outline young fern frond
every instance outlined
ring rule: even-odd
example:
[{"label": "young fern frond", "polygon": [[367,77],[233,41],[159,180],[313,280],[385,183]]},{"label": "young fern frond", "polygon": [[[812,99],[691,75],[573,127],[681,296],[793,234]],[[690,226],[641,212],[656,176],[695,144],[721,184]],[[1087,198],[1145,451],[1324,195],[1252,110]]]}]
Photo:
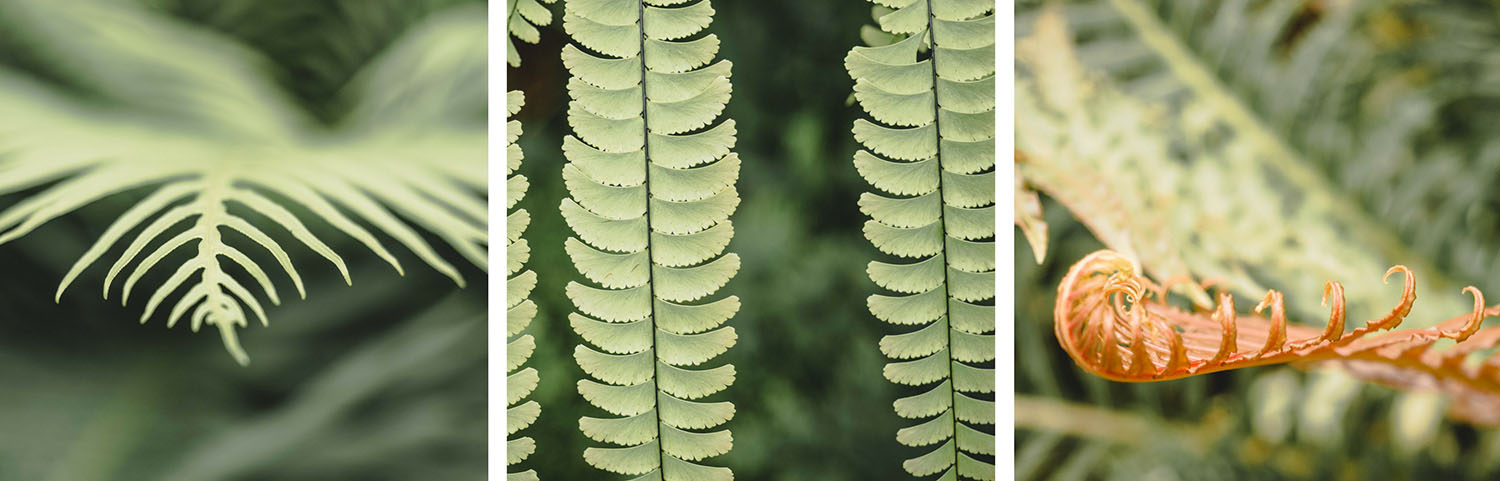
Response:
[{"label": "young fern frond", "polygon": [[[1213,311],[1190,312],[1166,302],[1173,280],[1160,285],[1137,273],[1128,257],[1107,249],[1089,255],[1074,265],[1060,284],[1054,312],[1054,326],[1059,343],[1081,368],[1107,379],[1130,382],[1161,381],[1239,368],[1296,362],[1335,361],[1358,378],[1406,389],[1436,389],[1452,396],[1451,415],[1463,421],[1486,425],[1500,425],[1500,356],[1492,356],[1480,363],[1469,363],[1471,355],[1500,345],[1500,327],[1480,328],[1485,317],[1500,314],[1500,305],[1486,308],[1482,292],[1470,285],[1462,291],[1473,296],[1473,311],[1424,328],[1393,330],[1409,315],[1417,296],[1414,274],[1404,266],[1393,266],[1386,274],[1403,273],[1404,287],[1400,301],[1389,313],[1346,333],[1344,291],[1341,283],[1330,281],[1324,287],[1324,300],[1331,312],[1325,329],[1288,323],[1282,293],[1271,289],[1254,308],[1255,315],[1238,315],[1232,294],[1220,291]],[[1453,347],[1433,349],[1443,338],[1458,341]],[[1269,319],[1261,316],[1269,309]]]},{"label": "young fern frond", "polygon": [[[529,212],[515,206],[523,197],[529,185],[527,178],[517,173],[523,158],[523,153],[517,142],[522,132],[521,122],[511,119],[507,124],[507,336],[507,423],[508,435],[513,435],[532,424],[539,416],[541,408],[535,400],[522,401],[534,390],[539,381],[539,374],[534,367],[519,368],[529,359],[536,346],[534,337],[523,332],[537,314],[537,305],[527,297],[536,284],[536,272],[522,269],[530,255],[530,247],[522,236],[530,221]],[[535,441],[525,436],[507,440],[507,466],[523,462],[535,449]],[[508,116],[513,117],[524,106],[524,94],[520,91],[510,91],[507,96]],[[538,479],[534,470],[507,474],[510,481],[534,481]]]},{"label": "young fern frond", "polygon": [[536,44],[540,42],[540,31],[538,27],[550,25],[553,19],[553,14],[548,8],[540,3],[552,4],[557,0],[508,0],[509,13],[507,17],[507,62],[512,67],[520,67],[521,59],[514,42],[517,39],[530,44]]},{"label": "young fern frond", "polygon": [[[256,293],[236,277],[245,274],[272,305],[281,302],[273,277],[281,271],[305,297],[303,282],[285,245],[265,231],[288,234],[335,266],[349,283],[348,271],[341,256],[303,222],[316,218],[362,243],[400,272],[400,265],[365,225],[393,238],[462,286],[463,278],[399,214],[443,239],[472,263],[484,269],[487,252],[483,129],[432,129],[395,120],[350,118],[359,131],[293,134],[306,126],[286,124],[286,115],[248,115],[228,123],[214,122],[241,107],[255,113],[295,111],[264,92],[275,91],[260,78],[240,74],[252,71],[245,59],[203,46],[172,45],[161,30],[186,28],[122,5],[87,2],[17,3],[42,17],[49,13],[97,35],[66,47],[90,50],[108,64],[86,67],[116,71],[151,71],[170,91],[120,91],[120,95],[141,103],[164,94],[194,98],[173,112],[127,111],[73,99],[0,70],[0,101],[8,111],[0,120],[0,195],[41,189],[0,213],[0,244],[19,238],[47,222],[116,193],[148,187],[152,191],[117,218],[62,278],[56,299],[89,267],[101,262],[114,247],[123,245],[124,253],[112,260],[103,284],[106,299],[119,284],[121,304],[146,296],[141,322],[165,311],[169,328],[187,317],[194,332],[206,323],[217,327],[227,349],[241,365],[249,362],[234,329],[247,325],[247,310],[264,325],[269,321]],[[473,40],[483,24],[447,16],[440,28],[422,29],[401,52],[381,58],[357,87],[376,87],[392,80],[377,74],[412,62],[438,44]],[[135,287],[153,268],[174,269],[164,283],[141,295]],[[274,257],[279,269],[260,267],[251,255]],[[171,256],[181,250],[193,255],[183,262]],[[230,112],[192,112],[213,106]],[[185,287],[174,303],[167,298]]]},{"label": "young fern frond", "polygon": [[844,63],[855,83],[855,98],[875,121],[855,120],[853,135],[866,149],[855,153],[854,164],[864,178],[883,194],[863,193],[858,205],[872,219],[865,224],[865,235],[882,253],[919,260],[911,263],[870,262],[868,273],[875,283],[900,295],[872,295],[868,302],[871,313],[889,324],[922,327],[881,339],[880,350],[895,361],[885,367],[885,376],[893,382],[913,386],[935,386],[920,394],[896,400],[895,409],[899,416],[926,421],[898,431],[896,440],[911,447],[937,446],[932,450],[903,464],[915,476],[941,475],[938,479],[995,479],[995,467],[983,458],[994,455],[994,435],[974,427],[994,424],[994,392],[993,369],[981,366],[994,361],[995,188],[994,2],[986,0],[875,0],[877,20],[886,40],[873,32],[865,32],[881,46],[853,48]]},{"label": "young fern frond", "polygon": [[579,427],[589,439],[622,447],[588,447],[582,455],[590,465],[639,480],[694,481],[732,480],[729,468],[700,465],[699,461],[730,451],[733,438],[728,430],[709,431],[727,422],[734,414],[733,403],[700,400],[728,387],[736,376],[732,365],[695,369],[728,350],[738,340],[733,327],[720,327],[739,310],[738,297],[705,300],[728,282],[739,268],[739,256],[724,252],[733,233],[729,218],[740,202],[735,187],[740,159],[730,151],[736,137],[732,119],[711,126],[730,98],[730,61],[712,62],[720,43],[714,34],[698,35],[710,24],[714,10],[708,0],[567,0],[563,22],[576,44],[563,47],[562,60],[572,76],[568,86],[572,100],[567,118],[576,135],[565,137],[563,177],[572,198],[562,201],[561,212],[578,237],[568,239],[565,248],[588,283],[570,282],[566,292],[580,311],[569,316],[573,329],[590,344],[576,347],[576,362],[595,380],[580,380],[579,391],[589,402],[618,418],[582,417]]}]

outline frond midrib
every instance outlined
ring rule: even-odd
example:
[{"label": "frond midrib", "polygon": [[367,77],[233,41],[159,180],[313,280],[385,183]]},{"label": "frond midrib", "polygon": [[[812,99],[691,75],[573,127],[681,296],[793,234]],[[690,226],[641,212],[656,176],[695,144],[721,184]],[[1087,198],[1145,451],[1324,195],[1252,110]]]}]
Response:
[{"label": "frond midrib", "polygon": [[648,317],[651,323],[652,378],[654,394],[652,401],[655,431],[657,444],[658,470],[665,470],[665,448],[662,442],[661,429],[659,367],[661,362],[657,348],[659,341],[659,330],[656,317],[655,268],[656,262],[652,254],[651,217],[651,170],[649,104],[647,83],[646,38],[646,25],[645,0],[637,0],[639,35],[639,45],[642,134],[642,146],[644,174],[643,184],[647,199],[645,213],[646,234],[645,249],[647,257],[647,283],[650,302]]},{"label": "frond midrib", "polygon": [[[945,292],[945,300],[943,308],[943,317],[946,321],[945,343],[947,347],[948,359],[946,366],[949,383],[949,410],[953,415],[953,440],[957,437],[958,429],[962,422],[956,412],[957,389],[951,381],[953,377],[953,363],[956,362],[952,341],[954,325],[951,318],[951,304],[953,300],[953,292],[950,288],[951,257],[948,253],[947,233],[945,220],[947,204],[942,183],[943,175],[942,135],[939,93],[938,85],[940,81],[937,68],[938,58],[938,43],[933,26],[935,15],[932,6],[932,0],[925,0],[927,9],[926,33],[931,43],[929,62],[933,88],[933,125],[935,134],[938,138],[936,143],[937,177],[937,190],[939,197],[938,221],[939,232],[944,236],[940,251],[943,258],[944,267],[942,288]],[[956,474],[961,449],[955,445],[953,452],[953,464]]]}]

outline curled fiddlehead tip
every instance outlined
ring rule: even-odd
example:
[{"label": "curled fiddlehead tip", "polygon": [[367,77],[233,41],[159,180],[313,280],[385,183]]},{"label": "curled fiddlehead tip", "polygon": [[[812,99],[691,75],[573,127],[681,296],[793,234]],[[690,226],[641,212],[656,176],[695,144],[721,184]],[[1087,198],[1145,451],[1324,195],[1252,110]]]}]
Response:
[{"label": "curled fiddlehead tip", "polygon": [[[1119,381],[1143,381],[1178,378],[1201,373],[1273,363],[1315,360],[1337,357],[1336,348],[1363,349],[1362,345],[1350,346],[1355,341],[1378,330],[1394,328],[1409,313],[1415,298],[1415,278],[1405,266],[1392,267],[1385,275],[1403,272],[1405,283],[1401,300],[1389,315],[1367,322],[1367,327],[1345,334],[1346,309],[1343,285],[1338,282],[1328,281],[1323,288],[1323,305],[1332,307],[1324,329],[1288,323],[1284,295],[1275,289],[1265,293],[1249,315],[1241,316],[1235,312],[1233,295],[1219,291],[1212,311],[1191,312],[1167,303],[1167,295],[1175,285],[1193,284],[1192,278],[1174,277],[1159,285],[1139,274],[1132,261],[1118,252],[1105,250],[1090,254],[1073,266],[1061,283],[1054,314],[1055,328],[1060,344],[1081,367],[1100,376]],[[1468,337],[1476,327],[1467,324],[1444,337]]]},{"label": "curled fiddlehead tip", "polygon": [[1325,284],[1321,306],[1329,306],[1330,297],[1332,301],[1332,306],[1328,323],[1323,335],[1323,339],[1330,342],[1338,341],[1344,333],[1344,322],[1346,318],[1346,309],[1342,284],[1336,281],[1330,281]]},{"label": "curled fiddlehead tip", "polygon": [[[1482,328],[1484,318],[1500,314],[1500,305],[1486,308],[1483,294],[1472,285],[1461,290],[1474,298],[1473,310],[1428,328],[1393,330],[1410,313],[1415,301],[1415,276],[1409,268],[1397,265],[1386,272],[1383,281],[1399,271],[1404,276],[1402,298],[1389,314],[1345,334],[1346,306],[1343,284],[1331,280],[1324,285],[1322,303],[1331,309],[1325,329],[1287,323],[1283,294],[1268,290],[1248,316],[1237,314],[1231,293],[1218,291],[1213,310],[1190,312],[1166,302],[1171,288],[1192,279],[1173,278],[1159,286],[1138,273],[1134,263],[1119,253],[1105,250],[1090,254],[1071,267],[1060,286],[1053,319],[1060,344],[1081,368],[1107,379],[1130,382],[1167,380],[1236,368],[1295,362],[1332,361],[1357,377],[1401,389],[1437,389],[1454,397],[1450,413],[1459,420],[1484,425],[1500,425],[1500,362],[1500,355],[1477,365],[1463,362],[1471,354],[1500,345],[1500,328]],[[1449,349],[1431,349],[1443,338],[1459,341]]]},{"label": "curled fiddlehead tip", "polygon": [[1449,333],[1456,341],[1461,342],[1467,340],[1479,330],[1486,315],[1485,308],[1485,301],[1482,292],[1477,288],[1473,286],[1467,286],[1460,292],[1470,294],[1473,298],[1473,311],[1464,324],[1461,329]]},{"label": "curled fiddlehead tip", "polygon": [[1414,273],[1404,265],[1396,265],[1387,270],[1382,279],[1382,283],[1388,283],[1389,276],[1400,271],[1403,275],[1403,292],[1399,303],[1388,315],[1377,320],[1372,320],[1367,323],[1368,328],[1372,330],[1388,330],[1397,327],[1405,317],[1409,315],[1416,299],[1416,282]]}]

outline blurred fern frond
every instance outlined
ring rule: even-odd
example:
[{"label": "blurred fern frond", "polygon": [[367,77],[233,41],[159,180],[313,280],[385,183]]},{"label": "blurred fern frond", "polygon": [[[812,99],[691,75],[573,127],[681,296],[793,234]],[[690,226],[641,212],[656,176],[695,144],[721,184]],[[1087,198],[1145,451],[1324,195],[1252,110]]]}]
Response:
[{"label": "blurred fern frond", "polygon": [[[1152,102],[1119,90],[1111,79],[1098,77],[1075,62],[1071,38],[1056,16],[1041,20],[1036,37],[1021,42],[1022,73],[1017,90],[1018,125],[1018,147],[1031,160],[1018,164],[1025,179],[1068,207],[1108,245],[1134,259],[1157,278],[1168,279],[1192,274],[1221,280],[1247,297],[1269,290],[1265,283],[1288,291],[1317,292],[1326,279],[1377,279],[1388,265],[1407,264],[1430,280],[1419,287],[1418,296],[1435,301],[1434,312],[1463,312],[1466,308],[1443,274],[1407,252],[1400,240],[1370,217],[1354,209],[1312,171],[1285,156],[1296,155],[1192,59],[1183,55],[1182,46],[1169,38],[1154,37],[1182,73],[1178,96],[1169,102]],[[1376,306],[1388,295],[1378,284],[1361,283],[1345,286],[1353,305]],[[1306,299],[1289,307],[1311,318],[1319,311],[1316,303]],[[1441,320],[1418,314],[1413,323],[1426,328]],[[1344,232],[1353,230],[1365,243],[1340,242]],[[1210,300],[1199,291],[1195,302],[1206,307]],[[1145,19],[1145,28],[1161,27]]]},{"label": "blurred fern frond", "polygon": [[863,233],[876,248],[888,255],[921,260],[907,264],[871,261],[866,272],[877,285],[902,295],[871,295],[867,301],[871,314],[886,323],[922,328],[881,338],[880,350],[894,361],[886,364],[883,375],[892,382],[931,389],[894,401],[897,415],[922,422],[897,431],[897,441],[911,447],[932,447],[920,456],[906,460],[903,466],[913,476],[939,475],[940,479],[994,479],[994,467],[987,457],[994,454],[994,435],[975,427],[994,424],[994,404],[984,396],[994,393],[993,370],[983,365],[994,361],[994,187],[994,3],[989,1],[937,2],[917,1],[874,2],[879,32],[865,35],[875,41],[870,47],[854,47],[845,58],[845,66],[854,81],[854,98],[874,120],[857,119],[852,132],[864,149],[857,151],[852,162],[865,180],[885,195],[864,192],[859,199],[860,210],[869,217]]},{"label": "blurred fern frond", "polygon": [[[38,45],[48,69],[27,69],[77,81],[47,86],[8,68],[0,68],[0,102],[8,107],[0,125],[0,193],[29,193],[0,215],[0,244],[21,237],[47,222],[111,195],[143,188],[152,192],[120,215],[62,279],[57,297],[93,264],[114,258],[103,285],[106,299],[118,279],[122,304],[155,266],[177,267],[170,277],[152,290],[140,320],[146,323],[181,287],[188,287],[167,313],[167,326],[189,317],[194,332],[205,323],[216,326],[227,349],[242,364],[249,362],[234,329],[247,325],[247,309],[263,324],[269,322],[256,293],[239,281],[242,271],[273,305],[280,301],[273,275],[256,260],[268,254],[303,296],[302,279],[283,242],[261,229],[273,226],[332,263],[349,280],[343,258],[304,222],[317,220],[357,240],[401,272],[399,261],[374,237],[376,232],[393,238],[462,286],[460,272],[423,238],[419,228],[442,239],[469,262],[484,269],[486,255],[484,130],[471,122],[431,122],[437,118],[452,118],[449,107],[483,101],[483,84],[410,86],[402,74],[424,70],[419,62],[434,48],[463,52],[422,80],[483,77],[483,19],[462,11],[434,17],[432,28],[411,36],[357,77],[349,89],[362,97],[343,128],[322,128],[298,112],[263,75],[256,56],[227,40],[129,4],[83,0],[56,2],[12,0],[0,4],[0,17],[15,36]],[[390,115],[393,109],[427,107],[421,119]],[[180,261],[179,250],[191,252],[191,257]]]}]

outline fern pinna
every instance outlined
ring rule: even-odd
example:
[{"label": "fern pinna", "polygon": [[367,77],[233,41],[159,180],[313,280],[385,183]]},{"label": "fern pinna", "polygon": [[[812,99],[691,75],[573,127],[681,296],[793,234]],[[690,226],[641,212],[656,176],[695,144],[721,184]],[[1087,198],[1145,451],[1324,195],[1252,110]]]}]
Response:
[{"label": "fern pinna", "polygon": [[508,0],[507,31],[507,61],[509,66],[518,68],[521,64],[521,59],[514,40],[520,40],[527,43],[536,44],[540,42],[540,31],[538,27],[551,24],[553,17],[552,12],[541,3],[553,3],[557,0]]},{"label": "fern pinna", "polygon": [[994,361],[995,176],[994,2],[986,0],[873,0],[881,33],[867,32],[866,39],[877,46],[853,48],[844,61],[854,83],[855,98],[874,121],[856,120],[852,132],[865,149],[855,153],[854,166],[876,189],[896,197],[867,193],[860,197],[860,209],[873,219],[865,223],[864,234],[882,253],[921,260],[910,263],[871,262],[867,272],[877,285],[901,295],[872,295],[868,301],[871,313],[884,322],[922,328],[883,337],[879,348],[894,361],[886,365],[884,375],[893,382],[915,386],[937,385],[921,393],[895,401],[895,410],[901,417],[928,420],[897,432],[897,441],[913,447],[938,445],[935,449],[903,463],[907,471],[918,477],[942,473],[939,479],[993,479],[994,435],[974,426],[994,424],[994,385],[994,370],[983,366]]},{"label": "fern pinna", "polygon": [[720,43],[714,34],[700,35],[715,13],[708,0],[567,0],[563,26],[578,44],[564,47],[561,58],[572,75],[568,85],[572,100],[567,117],[577,137],[565,137],[563,177],[572,198],[562,201],[561,212],[578,237],[566,240],[566,248],[576,267],[592,285],[571,281],[565,291],[580,311],[569,316],[574,331],[599,350],[580,344],[575,351],[576,362],[595,380],[580,380],[579,391],[590,403],[620,418],[582,417],[579,428],[592,440],[623,447],[589,447],[582,456],[597,468],[646,480],[705,481],[733,479],[729,468],[704,466],[697,462],[730,451],[733,442],[729,430],[707,431],[726,423],[735,412],[732,403],[698,401],[728,387],[736,376],[732,365],[693,369],[728,350],[738,339],[732,327],[719,327],[738,311],[739,301],[734,295],[713,301],[703,300],[728,282],[739,268],[739,257],[723,253],[733,233],[728,218],[740,203],[735,188],[740,159],[729,151],[736,137],[732,119],[710,127],[730,99],[730,61],[712,63]]},{"label": "fern pinna", "polygon": [[[540,406],[534,399],[521,403],[535,388],[540,380],[536,368],[519,369],[530,357],[536,346],[533,336],[522,333],[537,314],[537,305],[527,297],[538,282],[534,271],[522,270],[530,255],[529,245],[522,236],[530,221],[529,212],[515,206],[523,197],[529,185],[527,178],[516,173],[524,156],[517,142],[522,132],[522,124],[513,119],[507,122],[507,274],[507,365],[507,423],[508,435],[512,435],[534,422],[540,414]],[[528,436],[507,440],[507,465],[522,463],[535,449],[535,441]],[[507,94],[508,115],[513,117],[524,105],[524,94],[518,90]],[[533,470],[508,474],[508,479],[514,481],[533,481],[538,478]]]}]

